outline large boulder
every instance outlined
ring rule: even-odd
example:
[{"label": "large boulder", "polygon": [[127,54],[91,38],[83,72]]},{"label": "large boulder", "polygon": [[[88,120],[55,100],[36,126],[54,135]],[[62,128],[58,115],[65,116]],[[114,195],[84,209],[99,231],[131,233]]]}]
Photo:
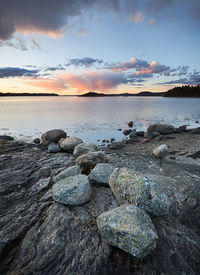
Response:
[{"label": "large boulder", "polygon": [[158,146],[153,149],[153,155],[158,158],[160,158],[160,159],[165,157],[166,156],[168,152],[168,148],[166,144],[161,144],[163,145]]},{"label": "large boulder", "polygon": [[127,168],[115,168],[112,174],[111,173],[109,184],[116,198],[121,205],[126,204],[132,204],[136,205],[150,214],[154,216],[159,216],[168,214],[170,206],[171,206],[171,202],[167,195],[162,191],[158,184],[153,181],[146,176],[145,177],[141,174],[137,172],[133,169]]},{"label": "large boulder", "polygon": [[92,143],[81,143],[75,147],[73,152],[73,156],[74,155],[77,157],[83,154],[87,154],[86,153],[98,151],[98,149],[97,145],[96,145]]},{"label": "large boulder", "polygon": [[59,181],[53,185],[53,197],[56,202],[62,203],[68,205],[81,205],[89,201],[91,196],[91,189],[89,181],[87,176],[83,175],[77,175],[70,177],[66,178]]},{"label": "large boulder", "polygon": [[98,163],[91,172],[88,177],[91,182],[91,183],[95,183],[103,185],[109,185],[109,181],[111,173],[113,172],[114,168],[113,166],[107,163]]},{"label": "large boulder", "polygon": [[106,156],[103,152],[97,151],[99,152],[90,152],[86,154],[84,154],[80,156],[76,159],[76,164],[80,166],[81,168],[86,169],[93,169],[97,163],[107,163],[108,161],[107,157]]},{"label": "large boulder", "polygon": [[69,167],[64,170],[57,175],[53,177],[53,181],[56,182],[57,182],[63,179],[68,177],[77,175],[81,174],[81,171],[80,166],[76,165]]},{"label": "large boulder", "polygon": [[50,130],[42,134],[41,139],[41,143],[45,145],[47,145],[52,142],[53,143],[58,143],[58,142],[61,138],[65,138],[67,136],[66,132],[62,131],[64,130],[58,129],[52,129],[54,130]]},{"label": "large boulder", "polygon": [[82,139],[81,139],[77,137],[68,137],[64,139],[60,142],[60,145],[61,149],[67,152],[68,152],[72,153],[75,147],[81,143],[83,143]]},{"label": "large boulder", "polygon": [[101,236],[105,243],[110,245],[115,246],[129,253],[137,258],[142,258],[148,255],[156,246],[157,241],[158,237],[156,230],[149,216],[141,209],[133,205],[124,205],[112,210],[111,210],[100,215],[97,219],[97,225]]},{"label": "large boulder", "polygon": [[175,127],[171,125],[159,124],[152,124],[154,125],[150,125],[147,130],[147,132],[159,132],[161,134],[170,134],[174,133],[176,129]]}]

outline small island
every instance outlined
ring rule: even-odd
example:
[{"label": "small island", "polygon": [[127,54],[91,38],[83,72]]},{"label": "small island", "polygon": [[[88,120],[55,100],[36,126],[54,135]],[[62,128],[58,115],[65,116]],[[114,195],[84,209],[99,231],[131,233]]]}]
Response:
[{"label": "small island", "polygon": [[103,93],[89,92],[78,96],[81,97],[110,97],[123,96],[125,97],[132,96],[130,97],[135,96],[163,96],[164,94],[164,92],[155,93],[147,91],[145,91],[138,93],[134,94],[130,93],[112,94],[105,94]]},{"label": "small island", "polygon": [[59,96],[58,94],[52,93],[1,93],[0,91],[0,97],[11,96]]}]

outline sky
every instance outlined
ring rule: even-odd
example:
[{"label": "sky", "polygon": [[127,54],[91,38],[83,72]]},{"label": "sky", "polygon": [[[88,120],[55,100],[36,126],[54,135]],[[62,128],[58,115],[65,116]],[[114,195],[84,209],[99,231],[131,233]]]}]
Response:
[{"label": "sky", "polygon": [[196,85],[200,83],[200,0],[194,0],[72,0],[17,0],[0,0],[0,92],[51,92],[63,95],[79,95],[90,91],[108,93],[137,93],[142,91],[161,92],[177,86],[186,85]]}]

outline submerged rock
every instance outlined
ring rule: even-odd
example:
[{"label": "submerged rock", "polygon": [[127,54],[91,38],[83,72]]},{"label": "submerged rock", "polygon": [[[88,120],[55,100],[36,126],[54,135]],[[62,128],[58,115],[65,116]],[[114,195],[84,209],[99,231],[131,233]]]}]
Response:
[{"label": "submerged rock", "polygon": [[66,132],[62,131],[64,130],[58,129],[52,129],[54,130],[50,130],[42,134],[41,139],[41,143],[45,145],[47,145],[51,142],[56,143],[58,143],[61,138],[65,138],[67,136]]},{"label": "submerged rock", "polygon": [[97,219],[97,225],[101,236],[104,242],[110,245],[115,246],[129,253],[137,258],[142,258],[148,255],[156,246],[157,241],[158,237],[156,230],[149,216],[141,209],[133,205],[125,205],[117,208],[104,213],[100,215]]},{"label": "submerged rock", "polygon": [[128,121],[128,125],[129,127],[133,127],[133,121],[130,121],[129,123]]},{"label": "submerged rock", "polygon": [[176,129],[175,128],[175,127],[171,125],[159,124],[152,124],[154,125],[150,125],[147,130],[147,132],[159,132],[161,134],[170,134],[174,133]]},{"label": "submerged rock", "polygon": [[166,144],[163,144],[159,146],[154,148],[153,151],[153,155],[160,159],[165,157],[166,156],[168,152],[168,148]]},{"label": "submerged rock", "polygon": [[81,174],[81,170],[80,166],[76,165],[69,167],[64,170],[57,175],[53,177],[53,181],[56,182],[68,177],[77,175]]},{"label": "submerged rock", "polygon": [[60,142],[60,146],[62,150],[72,153],[75,147],[81,143],[83,143],[82,139],[81,139],[77,137],[68,137],[64,139]]},{"label": "submerged rock", "polygon": [[127,136],[128,135],[133,131],[130,129],[125,129],[124,131],[123,129],[123,134]]},{"label": "submerged rock", "polygon": [[116,198],[121,205],[126,204],[132,204],[136,205],[147,212],[147,213],[155,216],[159,216],[168,214],[171,204],[171,202],[167,195],[162,191],[158,184],[157,184],[146,176],[145,177],[133,169],[125,168],[115,168],[112,174],[111,173],[109,184]]},{"label": "submerged rock", "polygon": [[91,189],[89,181],[87,176],[83,175],[77,175],[70,177],[66,178],[59,181],[53,185],[53,199],[57,202],[62,203],[68,205],[81,205],[89,201],[91,196]]},{"label": "submerged rock", "polygon": [[107,163],[98,163],[91,172],[88,177],[89,177],[89,180],[93,183],[97,183],[103,185],[109,185],[109,181],[111,173],[113,172],[114,168],[113,166]]},{"label": "submerged rock", "polygon": [[81,143],[75,147],[73,153],[73,155],[77,157],[83,154],[87,154],[86,153],[98,151],[98,147],[94,144],[92,143]]},{"label": "submerged rock", "polygon": [[103,152],[90,152],[86,154],[84,154],[80,156],[76,159],[76,164],[80,166],[81,168],[86,169],[93,169],[97,163],[107,163],[108,161],[107,157],[106,156]]}]

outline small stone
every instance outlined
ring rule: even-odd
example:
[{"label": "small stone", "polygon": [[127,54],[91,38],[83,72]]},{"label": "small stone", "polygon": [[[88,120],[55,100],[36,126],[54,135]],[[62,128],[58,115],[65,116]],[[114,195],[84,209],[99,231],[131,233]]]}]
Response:
[{"label": "small stone", "polygon": [[153,151],[153,155],[160,159],[165,157],[166,156],[168,152],[168,148],[166,144],[163,144],[159,146],[154,148]]},{"label": "small stone", "polygon": [[122,129],[120,128],[118,128],[118,131],[122,131]]},{"label": "small stone", "polygon": [[111,143],[115,141],[115,138],[111,138],[110,143],[111,141]]},{"label": "small stone", "polygon": [[198,119],[197,121],[196,119],[195,123],[199,123]]},{"label": "small stone", "polygon": [[133,121],[130,121],[129,123],[128,121],[128,125],[129,127],[133,127]]},{"label": "small stone", "polygon": [[38,144],[40,143],[40,138],[35,138],[33,141],[33,143]]},{"label": "small stone", "polygon": [[91,196],[91,189],[89,181],[87,176],[83,175],[77,175],[75,176],[69,177],[59,181],[53,185],[53,199],[57,202],[62,203],[66,205],[81,205],[89,201]]},{"label": "small stone", "polygon": [[111,210],[100,215],[97,219],[97,226],[103,241],[109,245],[115,246],[121,249],[137,258],[142,258],[146,256],[155,248],[157,243],[158,237],[156,230],[149,216],[141,209],[133,205],[124,205],[112,210]]},{"label": "small stone", "polygon": [[125,146],[121,143],[111,143],[113,144],[109,144],[108,147],[110,149],[115,150],[123,148]]},{"label": "small stone", "polygon": [[132,131],[131,129],[126,129],[124,130],[123,131],[124,136],[125,135],[129,135]]},{"label": "small stone", "polygon": [[155,137],[154,133],[150,132],[146,132],[144,135],[144,139],[149,141],[153,139],[154,137],[155,139]]},{"label": "small stone", "polygon": [[109,185],[109,181],[111,173],[113,172],[114,168],[113,166],[107,163],[98,163],[91,172],[88,177],[91,183],[95,183],[103,185]]}]

